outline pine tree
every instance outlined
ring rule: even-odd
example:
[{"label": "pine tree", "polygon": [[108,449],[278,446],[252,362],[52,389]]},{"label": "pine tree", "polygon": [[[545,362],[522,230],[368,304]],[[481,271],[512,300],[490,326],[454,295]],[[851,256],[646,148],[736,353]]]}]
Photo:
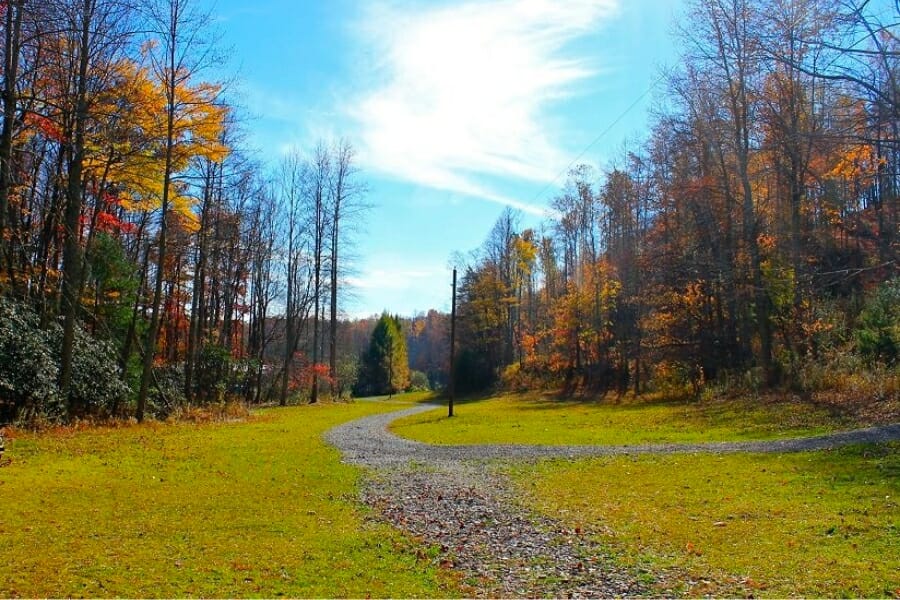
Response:
[{"label": "pine tree", "polygon": [[402,333],[399,318],[383,313],[373,331],[368,349],[361,358],[360,378],[354,391],[356,395],[373,395],[392,394],[407,389],[410,379],[406,341]]}]

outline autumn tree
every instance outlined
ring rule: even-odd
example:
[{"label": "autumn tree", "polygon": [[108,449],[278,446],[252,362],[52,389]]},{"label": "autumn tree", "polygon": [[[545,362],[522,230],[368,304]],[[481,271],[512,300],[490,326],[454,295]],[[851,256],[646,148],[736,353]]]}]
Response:
[{"label": "autumn tree", "polygon": [[187,167],[191,158],[198,155],[206,155],[213,159],[224,157],[226,150],[218,141],[224,114],[223,108],[218,105],[219,86],[194,82],[199,69],[203,67],[208,56],[199,46],[201,39],[197,34],[209,17],[199,11],[190,0],[162,0],[148,6],[148,27],[154,36],[149,43],[148,58],[155,83],[159,86],[161,97],[161,150],[164,166],[159,209],[159,220],[155,280],[150,308],[150,320],[144,345],[143,368],[137,402],[136,415],[139,420],[143,419],[160,326],[170,207],[189,201],[185,195],[186,187],[184,183],[176,180],[175,176]]},{"label": "autumn tree", "polygon": [[63,135],[68,141],[66,200],[63,221],[65,236],[63,257],[62,298],[62,311],[64,319],[60,372],[60,389],[65,396],[68,392],[72,373],[72,358],[76,321],[80,307],[83,265],[81,220],[84,197],[87,132],[97,97],[110,86],[116,73],[115,66],[130,35],[127,6],[116,0],[72,0],[62,5],[62,20],[65,24],[65,32],[59,42],[70,51],[60,54],[72,63],[59,70],[71,78],[68,82],[60,82],[59,89],[71,91],[56,101],[67,111],[63,118]]},{"label": "autumn tree", "polygon": [[359,396],[393,394],[404,390],[409,386],[410,376],[406,341],[401,331],[399,318],[383,313],[376,324],[371,336],[368,348],[361,359],[359,379],[354,393]]}]

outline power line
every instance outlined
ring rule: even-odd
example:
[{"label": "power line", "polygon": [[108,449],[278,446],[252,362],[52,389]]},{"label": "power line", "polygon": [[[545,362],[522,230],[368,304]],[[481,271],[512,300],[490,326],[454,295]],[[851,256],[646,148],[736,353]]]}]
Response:
[{"label": "power line", "polygon": [[646,90],[642,93],[609,125],[588,144],[573,160],[539,191],[531,201],[531,204],[535,202],[552,186],[556,184],[560,177],[568,173],[573,166],[594,146],[628,115],[667,75],[663,74],[651,83]]}]

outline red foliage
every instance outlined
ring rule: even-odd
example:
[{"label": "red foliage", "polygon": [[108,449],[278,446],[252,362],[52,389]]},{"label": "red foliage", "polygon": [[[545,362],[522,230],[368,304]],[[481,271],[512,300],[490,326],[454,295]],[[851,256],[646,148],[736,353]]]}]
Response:
[{"label": "red foliage", "polygon": [[65,137],[60,129],[51,119],[39,114],[31,112],[26,112],[24,119],[26,124],[33,127],[44,136],[48,138],[61,143],[65,141]]},{"label": "red foliage", "polygon": [[[95,226],[98,231],[108,233],[117,233],[129,234],[137,232],[137,227],[132,223],[123,221],[112,213],[102,210],[97,212],[95,220]],[[87,216],[81,216],[81,222],[82,226],[89,225],[89,220]]]},{"label": "red foliage", "polygon": [[99,231],[106,232],[115,232],[121,230],[121,226],[123,225],[122,221],[112,214],[101,210],[97,215],[96,222],[96,226]]},{"label": "red foliage", "polygon": [[293,369],[289,383],[289,388],[291,392],[310,389],[313,383],[314,376],[316,376],[320,385],[329,385],[333,382],[329,375],[330,369],[328,365],[323,363],[313,364],[307,364],[305,355],[300,355],[294,359],[295,368]]}]

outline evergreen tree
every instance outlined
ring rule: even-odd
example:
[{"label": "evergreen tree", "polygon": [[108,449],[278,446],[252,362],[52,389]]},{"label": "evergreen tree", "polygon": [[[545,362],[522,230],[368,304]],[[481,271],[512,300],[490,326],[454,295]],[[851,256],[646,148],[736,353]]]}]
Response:
[{"label": "evergreen tree", "polygon": [[391,394],[408,389],[410,378],[406,341],[401,331],[401,326],[398,318],[383,313],[376,325],[372,334],[368,350],[361,356],[360,376],[354,391],[357,396]]}]

